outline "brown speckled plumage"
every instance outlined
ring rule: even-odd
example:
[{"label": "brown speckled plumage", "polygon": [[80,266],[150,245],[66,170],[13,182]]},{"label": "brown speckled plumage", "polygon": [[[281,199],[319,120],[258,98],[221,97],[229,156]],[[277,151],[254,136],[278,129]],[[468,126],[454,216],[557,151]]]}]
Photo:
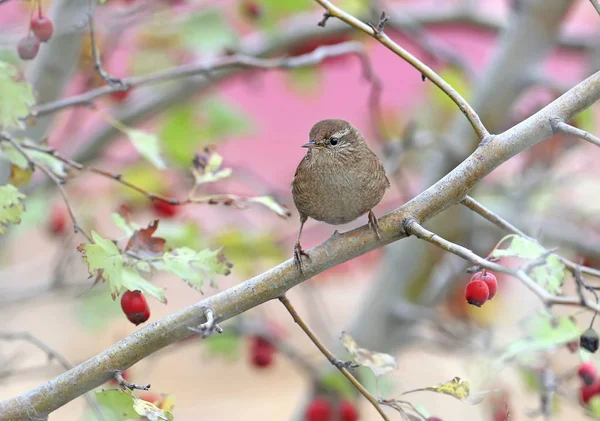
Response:
[{"label": "brown speckled plumage", "polygon": [[349,123],[343,120],[324,120],[315,124],[310,132],[309,143],[302,146],[309,148],[307,153],[298,166],[292,184],[293,199],[300,216],[301,226],[294,254],[297,264],[301,270],[301,255],[307,255],[300,246],[300,237],[304,223],[309,218],[335,225],[348,223],[369,212],[369,222],[380,239],[376,218],[371,210],[379,203],[390,184],[381,161],[368,147],[361,133]]}]

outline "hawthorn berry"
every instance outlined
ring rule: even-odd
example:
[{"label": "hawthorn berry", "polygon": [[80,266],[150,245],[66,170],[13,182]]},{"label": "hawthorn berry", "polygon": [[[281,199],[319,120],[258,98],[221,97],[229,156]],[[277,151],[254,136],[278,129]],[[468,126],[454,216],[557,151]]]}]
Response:
[{"label": "hawthorn berry", "polygon": [[17,49],[19,57],[23,60],[30,60],[34,59],[37,55],[39,51],[40,46],[40,42],[38,38],[31,34],[29,34],[20,40],[17,45]]},{"label": "hawthorn berry", "polygon": [[596,379],[597,371],[596,366],[592,362],[588,361],[589,362],[582,363],[579,367],[577,373],[578,375],[583,381],[587,386],[593,384]]},{"label": "hawthorn berry", "polygon": [[332,415],[333,415],[331,406],[328,400],[324,398],[320,397],[316,397],[309,405],[305,414],[305,421],[330,421],[333,419]]},{"label": "hawthorn berry", "polygon": [[468,283],[465,290],[465,297],[468,303],[475,306],[480,307],[488,300],[490,291],[487,285],[484,281],[480,280],[476,280]]},{"label": "hawthorn berry", "polygon": [[136,325],[136,326],[148,320],[150,316],[150,309],[143,294],[139,291],[127,291],[122,295],[121,304],[122,309],[129,321]]},{"label": "hawthorn berry", "polygon": [[54,28],[52,20],[48,17],[42,15],[33,18],[30,23],[30,27],[34,35],[42,42],[47,42],[51,38],[53,34]]},{"label": "hawthorn berry", "polygon": [[432,416],[432,417],[427,418],[427,421],[442,421],[442,419],[441,418]]},{"label": "hawthorn berry", "polygon": [[175,216],[179,213],[179,208],[177,205],[173,205],[167,202],[160,200],[154,199],[151,203],[152,208],[155,214],[163,218],[171,218]]},{"label": "hawthorn berry", "polygon": [[484,281],[488,287],[489,291],[489,295],[488,300],[490,300],[496,295],[497,289],[497,280],[493,273],[485,270],[483,271],[477,272],[472,276],[471,281],[480,280]]},{"label": "hawthorn berry", "polygon": [[579,396],[580,394],[580,400],[582,403],[587,405],[593,396],[600,394],[600,381],[596,380],[592,384],[588,385],[585,384],[581,386]]},{"label": "hawthorn berry", "polygon": [[265,368],[270,366],[273,362],[275,354],[276,348],[268,341],[262,338],[258,337],[253,337],[251,344],[250,353],[251,361],[252,365],[258,368]]},{"label": "hawthorn berry", "polygon": [[354,404],[350,401],[345,399],[340,402],[338,410],[339,418],[340,421],[357,421],[359,418],[359,414]]},{"label": "hawthorn berry", "polygon": [[54,235],[61,235],[65,233],[67,226],[67,212],[65,208],[61,206],[55,206],[52,210],[49,221],[48,227],[50,232]]},{"label": "hawthorn berry", "polygon": [[580,337],[580,346],[588,351],[593,353],[597,351],[599,346],[599,338],[598,333],[591,327],[585,331]]},{"label": "hawthorn berry", "polygon": [[117,103],[122,103],[129,97],[130,89],[126,89],[128,90],[122,90],[111,92],[109,95],[112,100]]}]

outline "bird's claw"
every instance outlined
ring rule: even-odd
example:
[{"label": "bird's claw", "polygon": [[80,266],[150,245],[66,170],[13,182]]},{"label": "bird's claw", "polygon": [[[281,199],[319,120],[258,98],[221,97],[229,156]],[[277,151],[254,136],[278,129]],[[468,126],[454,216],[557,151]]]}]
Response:
[{"label": "bird's claw", "polygon": [[304,275],[302,267],[302,256],[304,256],[310,260],[310,256],[304,251],[299,243],[297,243],[294,248],[294,261],[298,269],[301,273],[303,275]]},{"label": "bird's claw", "polygon": [[368,222],[369,226],[375,233],[377,237],[380,242],[383,242],[380,227],[379,227],[377,219],[375,215],[372,211],[369,211],[368,218]]}]

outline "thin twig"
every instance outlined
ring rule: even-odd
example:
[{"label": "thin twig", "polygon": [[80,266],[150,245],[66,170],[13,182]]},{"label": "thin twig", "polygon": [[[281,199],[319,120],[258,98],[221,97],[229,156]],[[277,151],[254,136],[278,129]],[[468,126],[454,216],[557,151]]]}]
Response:
[{"label": "thin twig", "polygon": [[[30,343],[45,353],[50,361],[54,360],[58,362],[64,369],[68,370],[74,367],[65,357],[40,339],[28,332],[0,332],[0,339],[8,341],[20,340],[25,341]],[[105,419],[97,403],[89,391],[88,393],[84,393],[84,398],[95,413],[98,420],[104,421]]]},{"label": "thin twig", "polygon": [[[326,59],[351,54],[364,54],[364,45],[355,41],[350,41],[330,46],[321,46],[309,53],[293,57],[273,58],[261,58],[238,54],[214,59],[203,62],[187,64],[142,76],[124,78],[119,81],[129,88],[175,80],[181,78],[196,76],[200,75],[210,77],[215,72],[232,68],[252,68],[268,70],[298,68],[312,66],[320,63]],[[121,90],[121,87],[111,86],[104,86],[72,97],[32,107],[31,112],[32,116],[42,116],[62,110],[69,107],[85,105],[89,106],[96,98]]]},{"label": "thin twig", "polygon": [[119,91],[126,90],[130,87],[121,80],[121,79],[111,76],[103,67],[98,49],[95,38],[95,32],[94,27],[93,18],[92,14],[88,14],[88,20],[90,41],[92,54],[94,62],[94,66],[97,72],[101,77],[110,87],[114,88]]},{"label": "thin twig", "polygon": [[595,145],[596,146],[600,147],[600,138],[597,137],[588,132],[568,124],[563,121],[559,119],[551,119],[551,126],[555,134],[559,132],[576,137],[577,137]]},{"label": "thin twig", "polygon": [[120,385],[121,389],[138,390],[142,390],[146,391],[150,389],[151,385],[150,384],[144,385],[137,384],[129,382],[123,377],[122,372],[123,371],[117,371],[114,373],[114,377]]},{"label": "thin twig", "polygon": [[390,421],[389,419],[379,404],[376,398],[372,396],[348,370],[343,365],[339,364],[339,359],[332,354],[312,331],[299,315],[292,304],[285,295],[278,298],[288,311],[294,320],[326,358],[335,366],[339,369],[342,373],[376,409],[384,420]]},{"label": "thin twig", "polygon": [[[469,196],[468,196],[460,202],[462,204],[500,228],[520,236],[531,241],[539,244],[535,238],[529,236],[507,221]],[[558,256],[564,265],[565,264],[571,273],[574,274],[576,269],[579,265],[572,261],[563,257]],[[596,277],[600,277],[600,271],[593,268],[581,267],[582,272]]]},{"label": "thin twig", "polygon": [[433,70],[389,38],[383,31],[383,27],[387,17],[384,13],[377,26],[365,24],[353,16],[334,5],[329,0],[316,0],[319,4],[325,8],[329,17],[335,17],[371,36],[402,58],[414,67],[423,75],[441,89],[456,104],[466,117],[471,124],[479,139],[482,140],[490,134],[483,124],[475,111],[462,96]]},{"label": "thin twig", "polygon": [[200,334],[203,339],[211,335],[215,332],[219,333],[223,333],[223,329],[217,325],[214,312],[211,308],[204,309],[204,314],[206,318],[206,322],[201,324],[196,327],[188,327],[188,330]]}]

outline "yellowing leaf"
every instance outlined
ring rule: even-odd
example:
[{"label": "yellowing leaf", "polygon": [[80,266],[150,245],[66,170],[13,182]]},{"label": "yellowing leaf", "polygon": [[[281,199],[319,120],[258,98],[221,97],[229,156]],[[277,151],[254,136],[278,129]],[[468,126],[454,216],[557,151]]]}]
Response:
[{"label": "yellowing leaf", "polygon": [[137,399],[133,398],[133,408],[138,415],[146,418],[150,421],[155,421],[162,420],[173,421],[173,415],[168,411],[164,411],[159,408],[152,403],[146,401],[141,399]]},{"label": "yellowing leaf", "polygon": [[92,233],[93,244],[82,244],[77,248],[82,254],[84,260],[88,266],[88,270],[91,277],[96,275],[97,271],[102,271],[102,277],[109,282],[111,294],[114,298],[119,295],[122,289],[122,276],[124,265],[124,260],[118,247],[110,240],[103,238],[93,230]]},{"label": "yellowing leaf", "polygon": [[159,269],[171,272],[186,281],[191,286],[200,291],[204,281],[208,279],[212,284],[216,274],[228,275],[232,266],[219,250],[212,251],[208,249],[196,251],[187,247],[181,247],[168,252],[163,255],[164,266],[155,264]]},{"label": "yellowing leaf", "polygon": [[25,82],[19,82],[15,80],[18,74],[16,67],[0,60],[0,128],[9,129],[17,129],[25,127],[21,120],[28,116],[30,112],[29,108],[35,104],[35,100],[31,85]]},{"label": "yellowing leaf", "polygon": [[[65,164],[54,156],[37,150],[27,150],[28,155],[34,163],[42,165],[51,171],[60,178],[64,178],[67,174]],[[25,157],[10,143],[4,142],[0,148],[3,157],[16,166],[24,170],[29,170],[29,163]],[[17,140],[22,141],[22,138]]]},{"label": "yellowing leaf", "polygon": [[[490,257],[505,257],[503,256],[515,257],[532,261],[538,258],[546,252],[544,248],[538,244],[526,238],[513,234],[503,238],[497,245],[490,255]],[[556,294],[560,293],[566,274],[566,270],[565,266],[561,261],[558,256],[551,254],[545,258],[544,263],[537,266],[532,269],[530,275],[536,282],[551,293]],[[499,248],[503,245],[510,240],[508,248]]]},{"label": "yellowing leaf", "polygon": [[130,290],[133,291],[138,290],[148,296],[152,296],[164,304],[168,302],[165,297],[163,289],[154,285],[143,278],[135,269],[129,268],[124,268],[121,275],[122,283],[122,289],[119,293],[126,290]]},{"label": "yellowing leaf", "polygon": [[33,173],[30,168],[24,169],[11,163],[9,182],[11,184],[18,187],[27,185],[31,180]]},{"label": "yellowing leaf", "polygon": [[269,196],[261,196],[259,197],[248,198],[248,202],[255,203],[259,203],[265,206],[276,213],[278,215],[285,219],[291,216],[291,212],[284,206],[280,204],[273,198]]},{"label": "yellowing leaf", "polygon": [[380,376],[398,368],[396,358],[388,354],[374,352],[363,348],[359,348],[356,342],[348,332],[342,332],[342,337],[343,345],[355,361],[361,365],[370,368],[373,372],[375,376]]},{"label": "yellowing leaf", "polygon": [[450,381],[431,387],[427,387],[404,392],[403,395],[420,391],[429,391],[449,395],[466,403],[474,405],[478,404],[482,402],[486,394],[497,392],[498,391],[484,391],[473,394],[470,390],[471,387],[469,382],[462,380],[457,376]]},{"label": "yellowing leaf", "polygon": [[135,129],[127,128],[124,131],[128,136],[137,151],[157,168],[161,170],[167,168],[161,156],[159,139],[155,135],[149,134],[143,131]]},{"label": "yellowing leaf", "polygon": [[205,165],[197,164],[191,169],[194,176],[196,185],[212,182],[229,177],[232,172],[230,168],[221,169],[223,158],[219,154],[212,152],[209,156]]},{"label": "yellowing leaf", "polygon": [[7,231],[9,224],[19,224],[21,221],[21,217],[25,209],[24,203],[23,203],[26,196],[19,191],[16,187],[10,184],[0,186],[0,235],[4,234]]},{"label": "yellowing leaf", "polygon": [[589,410],[594,419],[600,419],[600,396],[596,395],[590,399],[588,406],[589,404]]}]

